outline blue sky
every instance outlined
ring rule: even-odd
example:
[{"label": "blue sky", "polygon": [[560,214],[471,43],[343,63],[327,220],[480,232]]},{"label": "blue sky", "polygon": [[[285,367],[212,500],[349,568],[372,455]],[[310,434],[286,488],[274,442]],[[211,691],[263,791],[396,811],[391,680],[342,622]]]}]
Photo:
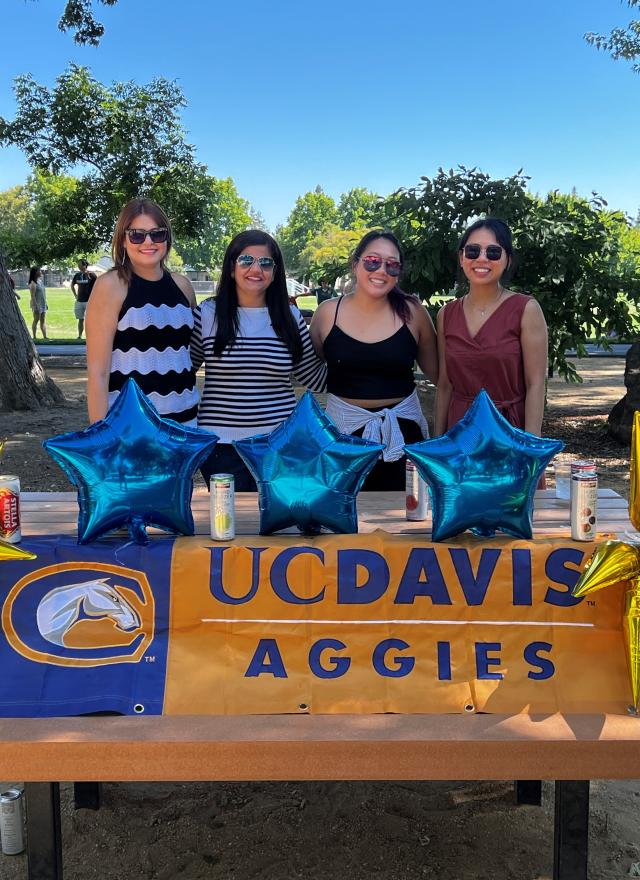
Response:
[{"label": "blue sky", "polygon": [[[122,0],[113,8],[99,6],[97,12],[108,30],[99,48],[79,47],[56,27],[64,0],[2,0],[3,37],[0,58],[0,114],[12,119],[15,111],[13,77],[29,70],[37,81],[50,86],[70,61],[85,65],[103,82],[132,79],[145,84],[158,74],[179,82],[189,103],[182,119],[199,158],[216,177],[233,176],[239,190],[272,226],[284,221],[298,196],[319,184],[334,197],[356,185],[385,194],[434,174],[439,166],[474,165],[497,178],[524,168],[534,192],[575,189],[585,196],[596,190],[614,207],[636,216],[640,207],[640,78],[626,62],[615,62],[583,42],[585,31],[606,31],[631,19],[633,11],[617,0],[496,0],[491,4],[434,0],[325,0],[312,4],[281,0],[226,3],[215,0]],[[0,190],[25,181],[29,168],[17,149],[0,150]]]}]

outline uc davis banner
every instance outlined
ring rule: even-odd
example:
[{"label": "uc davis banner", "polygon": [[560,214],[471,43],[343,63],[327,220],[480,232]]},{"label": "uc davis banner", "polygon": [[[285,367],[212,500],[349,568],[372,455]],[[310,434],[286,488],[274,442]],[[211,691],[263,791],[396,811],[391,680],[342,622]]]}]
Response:
[{"label": "uc davis banner", "polygon": [[372,712],[625,712],[631,697],[622,634],[622,592],[602,591],[592,600],[578,601],[569,594],[595,545],[560,540],[528,542],[505,539],[483,540],[465,536],[450,544],[429,544],[379,531],[371,535],[330,536],[297,540],[287,537],[245,539],[227,545],[196,539],[177,539],[172,564],[171,632],[164,709],[165,713]]},{"label": "uc davis banner", "polygon": [[34,561],[5,561],[0,564],[1,639],[0,714],[6,716],[49,716],[101,711],[154,714],[203,714],[297,712],[625,712],[630,696],[622,632],[622,591],[600,591],[592,599],[576,600],[569,593],[594,546],[562,540],[535,542],[464,537],[448,544],[430,544],[380,531],[372,535],[254,538],[219,544],[204,538],[158,538],[145,547],[107,540],[80,547],[72,539],[48,538],[24,540],[22,546],[38,554]]}]

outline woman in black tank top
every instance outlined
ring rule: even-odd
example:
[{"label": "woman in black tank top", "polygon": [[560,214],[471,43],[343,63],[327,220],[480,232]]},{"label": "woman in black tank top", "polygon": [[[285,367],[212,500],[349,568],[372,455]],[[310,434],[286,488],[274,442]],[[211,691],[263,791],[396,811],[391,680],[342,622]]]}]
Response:
[{"label": "woman in black tank top", "polygon": [[435,384],[437,380],[437,355],[435,331],[429,315],[416,298],[403,293],[397,285],[403,262],[400,244],[391,232],[373,231],[364,236],[354,253],[351,263],[356,285],[353,293],[321,304],[316,311],[310,327],[311,336],[318,355],[326,360],[328,371],[328,413],[343,432],[385,442],[385,452],[365,482],[363,490],[403,490],[405,486],[405,457],[402,451],[403,443],[417,442],[427,436],[426,422],[417,397],[413,373],[416,360],[428,379]]}]

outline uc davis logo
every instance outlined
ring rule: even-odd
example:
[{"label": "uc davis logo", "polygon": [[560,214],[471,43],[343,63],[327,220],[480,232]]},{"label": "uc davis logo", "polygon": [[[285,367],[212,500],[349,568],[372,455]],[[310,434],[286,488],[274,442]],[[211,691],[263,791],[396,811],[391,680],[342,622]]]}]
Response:
[{"label": "uc davis logo", "polygon": [[2,624],[7,641],[17,653],[35,662],[74,667],[82,667],[140,661],[153,639],[155,610],[153,595],[146,575],[142,572],[119,566],[97,563],[72,562],[57,564],[36,570],[17,582],[8,595],[2,610]]}]

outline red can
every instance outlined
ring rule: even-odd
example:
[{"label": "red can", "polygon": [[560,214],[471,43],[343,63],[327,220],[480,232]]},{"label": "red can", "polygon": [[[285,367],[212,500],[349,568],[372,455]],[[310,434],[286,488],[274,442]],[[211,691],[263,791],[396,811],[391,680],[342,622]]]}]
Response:
[{"label": "red can", "polygon": [[18,477],[14,475],[0,475],[0,540],[10,543],[18,543],[21,539],[20,512],[20,482]]}]

